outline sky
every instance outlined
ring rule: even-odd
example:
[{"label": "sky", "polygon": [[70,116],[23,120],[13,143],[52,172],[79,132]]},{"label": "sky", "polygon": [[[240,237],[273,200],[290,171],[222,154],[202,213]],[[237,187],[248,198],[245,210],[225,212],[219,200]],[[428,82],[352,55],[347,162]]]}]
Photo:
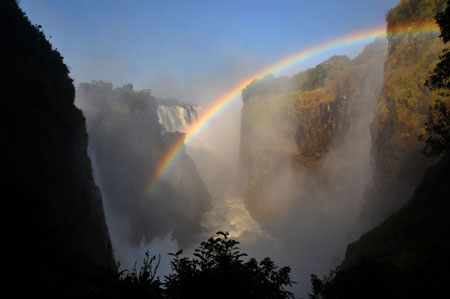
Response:
[{"label": "sky", "polygon": [[[138,89],[150,89],[156,95],[162,97],[177,97],[183,102],[207,103],[244,78],[279,60],[287,55],[305,48],[352,32],[385,24],[385,16],[388,10],[396,5],[400,0],[334,0],[260,1],[232,0],[210,1],[138,0],[129,1],[109,0],[20,0],[19,4],[29,17],[33,24],[40,24],[53,46],[59,50],[70,69],[75,84],[97,80],[109,81],[116,85],[131,83]],[[291,75],[307,67],[311,67],[329,57],[321,56],[294,67],[286,72]],[[344,54],[355,57],[363,45],[340,49],[341,53],[326,53],[323,55]]]}]

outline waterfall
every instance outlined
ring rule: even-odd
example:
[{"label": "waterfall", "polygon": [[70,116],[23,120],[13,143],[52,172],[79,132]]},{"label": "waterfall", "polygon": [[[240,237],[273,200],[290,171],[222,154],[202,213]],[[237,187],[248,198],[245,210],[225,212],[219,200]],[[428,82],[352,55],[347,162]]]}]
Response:
[{"label": "waterfall", "polygon": [[201,111],[200,106],[194,105],[170,105],[172,106],[159,105],[157,109],[158,119],[163,128],[163,132],[186,132],[187,127],[197,119]]}]

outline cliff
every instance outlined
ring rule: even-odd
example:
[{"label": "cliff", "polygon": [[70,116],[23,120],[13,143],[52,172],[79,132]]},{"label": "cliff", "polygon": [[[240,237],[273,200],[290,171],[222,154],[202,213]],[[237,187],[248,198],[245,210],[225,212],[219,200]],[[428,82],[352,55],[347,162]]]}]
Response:
[{"label": "cliff", "polygon": [[[369,177],[365,172],[368,167],[370,141],[369,128],[372,112],[382,86],[382,71],[386,50],[385,41],[377,41],[365,48],[359,56],[352,60],[345,56],[335,56],[313,68],[300,73],[290,78],[274,78],[269,76],[253,83],[243,91],[244,106],[242,110],[241,147],[240,158],[247,181],[243,187],[246,193],[247,205],[257,219],[265,219],[278,216],[286,206],[280,198],[287,190],[280,192],[271,192],[275,179],[288,173],[295,177],[291,192],[294,197],[353,197],[362,196],[362,190],[352,191],[352,177]],[[303,195],[298,194],[298,189],[303,189]],[[286,201],[292,202],[297,200],[292,198]],[[288,203],[291,207],[296,203]]]},{"label": "cliff", "polygon": [[[448,238],[450,234],[450,224],[448,217],[450,210],[450,204],[448,200],[450,196],[450,160],[448,157],[428,168],[422,180],[410,199],[399,211],[395,213],[375,229],[365,234],[357,241],[348,246],[345,259],[342,265],[346,268],[352,267],[364,258],[375,258],[382,257],[387,262],[399,267],[411,267],[415,266],[426,267],[430,270],[435,267],[442,268],[448,268],[450,264],[450,242]],[[434,269],[438,273],[449,273]]]},{"label": "cliff", "polygon": [[[436,99],[436,93],[432,93],[424,86],[425,82],[438,60],[443,48],[442,40],[432,35],[420,35],[411,33],[400,36],[389,36],[389,48],[385,64],[383,89],[377,104],[374,121],[371,126],[372,144],[371,150],[374,182],[367,188],[361,215],[361,223],[367,227],[372,227],[380,222],[403,205],[411,196],[422,177],[425,170],[434,161],[425,157],[421,152],[424,145],[418,141],[418,136],[425,133],[424,124],[429,118],[429,109]],[[421,24],[432,21],[437,13],[442,10],[445,1],[441,0],[426,1],[412,0],[402,2],[387,14],[387,33],[393,32],[398,26],[409,24],[408,30],[420,29]]]},{"label": "cliff", "polygon": [[[381,40],[368,47],[352,61],[346,57],[335,56],[313,68],[300,73],[290,78],[275,78],[268,76],[249,85],[243,92],[243,101],[240,156],[244,175],[243,185],[250,210],[262,215],[271,214],[274,210],[264,198],[270,193],[271,185],[275,178],[286,172],[286,167],[293,168],[295,173],[308,171],[308,177],[315,177],[321,188],[334,191],[329,195],[338,197],[351,185],[352,177],[364,178],[353,185],[364,186],[348,196],[354,198],[359,197],[355,204],[362,202],[359,218],[360,230],[365,231],[380,223],[407,201],[420,181],[426,168],[436,160],[426,158],[421,152],[424,146],[417,137],[425,133],[424,124],[430,117],[429,107],[436,101],[437,92],[432,93],[423,85],[436,64],[443,47],[441,40],[433,34],[418,34],[413,32],[432,21],[437,12],[442,10],[445,0],[424,1],[412,0],[402,2],[387,14],[388,33],[394,32],[399,28],[407,28],[411,33],[389,36],[387,52]],[[331,157],[336,158],[335,163],[330,162]],[[362,173],[362,166],[369,171]]]},{"label": "cliff", "polygon": [[365,234],[357,241],[349,245],[346,254],[345,259],[340,268],[332,272],[321,281],[313,276],[313,298],[437,298],[448,292],[447,287],[450,270],[450,242],[448,237],[450,233],[450,224],[448,217],[450,210],[449,200],[450,196],[450,161],[447,157],[438,163],[427,169],[423,178],[412,197],[402,208],[373,230]]},{"label": "cliff", "polygon": [[[78,86],[76,101],[86,115],[90,139],[89,144],[90,152],[95,163],[98,182],[103,191],[105,204],[114,247],[121,260],[131,264],[129,253],[130,248],[138,248],[142,242],[144,246],[156,238],[164,238],[168,233],[183,247],[196,241],[201,231],[200,221],[203,215],[210,207],[210,196],[198,174],[195,164],[183,149],[171,168],[150,193],[145,192],[152,179],[156,165],[180,133],[174,132],[166,132],[157,114],[162,112],[157,99],[148,90],[134,91],[131,84],[115,88],[109,83],[95,81],[91,83],[83,83]],[[180,123],[187,120],[176,119],[173,123]],[[174,113],[172,117],[184,116]]]},{"label": "cliff", "polygon": [[[333,146],[337,146],[345,140],[345,135],[355,135],[361,125],[361,117],[370,117],[374,105],[374,101],[378,96],[381,85],[381,75],[383,62],[386,54],[386,44],[382,41],[378,41],[365,48],[363,52],[352,61],[347,63],[346,67],[336,70],[335,79],[324,87],[300,92],[296,96],[297,104],[297,127],[295,139],[298,149],[296,160],[299,167],[303,167],[315,164],[327,154]],[[352,147],[345,150],[353,151]]]},{"label": "cliff", "polygon": [[46,39],[39,26],[33,26],[14,0],[1,1],[0,8],[2,69],[5,75],[2,81],[2,101],[0,133],[1,137],[0,158],[4,227],[6,234],[4,241],[7,275],[6,286],[12,297],[31,295],[70,297],[82,296],[83,286],[88,280],[101,274],[104,269],[115,267],[99,189],[94,183],[91,165],[87,152],[88,138],[83,114],[74,105],[75,91],[63,58]]},{"label": "cliff", "polygon": [[[389,39],[389,52],[385,67],[384,87],[376,109],[376,116],[372,125],[373,143],[374,185],[364,199],[372,201],[363,206],[364,216],[380,222],[378,226],[363,235],[356,241],[348,245],[344,261],[339,268],[331,272],[321,280],[312,276],[313,294],[310,298],[435,298],[447,293],[446,284],[449,278],[450,262],[450,224],[448,217],[450,210],[450,160],[448,154],[434,159],[427,158],[419,152],[425,145],[417,142],[417,136],[423,132],[424,123],[429,117],[428,107],[436,101],[436,94],[429,92],[424,86],[425,80],[437,61],[443,47],[439,39],[431,36],[423,37],[411,34]],[[412,28],[418,24],[432,19],[443,7],[444,1],[402,1],[398,6],[390,11],[387,17],[389,30],[402,23],[408,22]],[[399,209],[383,221],[384,217],[395,209]]]}]

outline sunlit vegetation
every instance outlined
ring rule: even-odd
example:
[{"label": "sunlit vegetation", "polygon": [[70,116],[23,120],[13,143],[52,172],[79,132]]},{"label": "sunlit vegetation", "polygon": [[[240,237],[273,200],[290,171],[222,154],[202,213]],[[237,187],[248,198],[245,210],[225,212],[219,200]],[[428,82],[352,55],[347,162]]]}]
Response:
[{"label": "sunlit vegetation", "polygon": [[[431,119],[426,123],[425,128],[427,132],[427,137],[419,136],[419,140],[425,140],[425,144],[424,153],[429,156],[435,156],[443,154],[448,154],[450,150],[450,50],[447,46],[443,51],[440,62],[438,63],[430,77],[427,81],[425,85],[431,89],[439,93],[439,97],[431,110]],[[436,18],[437,22],[441,29],[441,36],[446,46],[450,40],[450,0],[444,12],[439,13]]]},{"label": "sunlit vegetation", "polygon": [[432,19],[443,9],[446,0],[402,0],[398,6],[390,10],[387,15],[387,19],[388,23],[392,26],[401,25],[407,23],[414,23],[419,24],[420,22]]},{"label": "sunlit vegetation", "polygon": [[[410,200],[398,211],[377,227],[364,235],[357,241],[348,246],[346,257],[342,265],[320,279],[315,275],[311,276],[312,289],[310,295],[311,299],[344,298],[436,298],[440,296],[448,296],[447,284],[449,275],[450,266],[450,226],[447,220],[450,210],[448,202],[450,195],[450,157],[444,155],[438,163],[427,169],[423,179]],[[406,36],[405,41],[401,41],[391,62],[395,64],[395,59],[407,59],[402,55],[411,54],[413,64],[408,67],[406,62],[401,63],[403,67],[397,67],[387,71],[390,76],[386,82],[389,95],[395,97],[395,107],[400,123],[418,127],[423,126],[423,120],[418,113],[417,104],[428,108],[431,102],[431,120],[424,125],[429,137],[421,136],[420,140],[425,139],[426,146],[424,152],[428,155],[439,155],[448,153],[450,141],[450,116],[447,100],[449,95],[447,83],[450,77],[449,66],[450,60],[446,60],[447,48],[426,84],[434,93],[429,92],[423,85],[417,84],[425,74],[423,68],[431,68],[429,57],[416,57],[411,50],[411,40]],[[437,15],[437,19],[441,29],[441,36],[446,44],[450,31],[450,6],[442,13]],[[390,11],[390,17],[400,18],[408,13],[408,9],[419,9],[413,5],[419,1],[403,1],[397,10]],[[440,48],[433,42],[425,41],[433,52]],[[418,19],[431,13],[427,10],[419,13]],[[422,1],[421,4],[438,3],[435,1]],[[439,91],[439,100],[434,98]]]},{"label": "sunlit vegetation", "polygon": [[[276,77],[269,75],[259,80],[255,80],[242,91],[243,100],[245,104],[242,113],[242,126],[245,137],[243,141],[248,150],[255,153],[262,152],[258,156],[264,165],[279,164],[279,160],[273,159],[274,154],[289,159],[299,153],[293,141],[298,120],[305,114],[312,115],[316,113],[320,105],[330,103],[345,96],[341,94],[348,88],[346,81],[359,82],[361,76],[368,65],[386,53],[386,43],[382,41],[377,41],[365,47],[361,53],[352,60],[345,56],[334,56],[313,68],[303,71],[291,77]],[[290,138],[293,143],[281,142],[273,142],[281,139],[277,136],[285,136],[285,140]],[[353,86],[346,94],[358,94],[358,90]],[[261,144],[265,139],[271,145],[261,148]],[[273,153],[266,160],[267,152]],[[258,138],[259,142],[255,142],[252,137]],[[286,147],[287,143],[292,147]]]},{"label": "sunlit vegetation", "polygon": [[342,70],[350,65],[350,59],[346,56],[333,56],[333,57],[311,69],[297,75],[292,78],[297,86],[296,90],[306,91],[310,91],[318,88],[322,88],[326,86],[331,81],[335,80]]}]

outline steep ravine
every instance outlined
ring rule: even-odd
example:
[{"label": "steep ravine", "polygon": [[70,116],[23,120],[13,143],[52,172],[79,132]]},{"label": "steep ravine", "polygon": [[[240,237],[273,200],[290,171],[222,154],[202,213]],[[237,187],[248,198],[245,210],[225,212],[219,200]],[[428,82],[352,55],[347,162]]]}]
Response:
[{"label": "steep ravine", "polygon": [[[347,57],[335,56],[314,68],[292,77],[268,77],[255,82],[243,91],[240,163],[242,168],[242,188],[246,205],[251,215],[261,225],[262,229],[273,237],[272,243],[279,247],[272,253],[283,263],[289,263],[293,268],[293,273],[299,281],[308,281],[310,273],[324,273],[331,267],[337,266],[343,258],[346,244],[351,241],[365,186],[371,181],[370,158],[371,137],[369,129],[376,103],[382,86],[383,68],[387,45],[385,41],[381,40],[366,47],[359,56],[351,60]],[[300,294],[307,294],[307,285],[298,285],[295,290]]]}]

